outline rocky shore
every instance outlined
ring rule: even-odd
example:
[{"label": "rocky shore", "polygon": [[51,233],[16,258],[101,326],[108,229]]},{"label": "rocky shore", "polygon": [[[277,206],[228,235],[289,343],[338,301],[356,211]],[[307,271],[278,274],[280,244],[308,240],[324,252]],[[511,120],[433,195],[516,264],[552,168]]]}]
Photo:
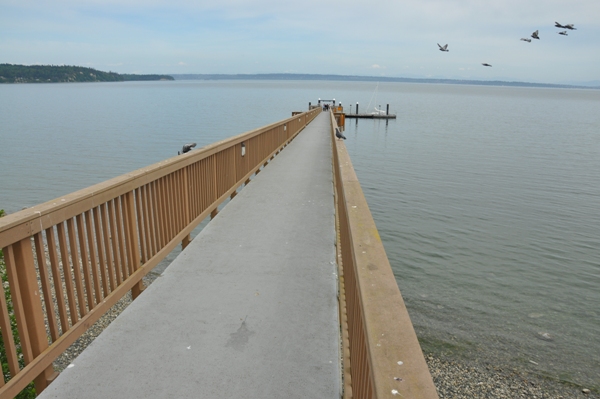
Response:
[{"label": "rocky shore", "polygon": [[588,398],[599,399],[600,395],[585,388],[577,387],[531,375],[525,375],[514,370],[483,364],[471,364],[430,354],[424,354],[440,398],[441,399],[455,398],[460,399],[484,398],[497,399],[529,398],[536,399],[555,399]]}]

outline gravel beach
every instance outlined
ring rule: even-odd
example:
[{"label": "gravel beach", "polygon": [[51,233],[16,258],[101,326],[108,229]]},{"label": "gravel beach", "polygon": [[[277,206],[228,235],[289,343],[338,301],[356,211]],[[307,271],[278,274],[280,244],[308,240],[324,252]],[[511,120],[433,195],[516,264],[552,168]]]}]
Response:
[{"label": "gravel beach", "polygon": [[483,363],[471,364],[430,354],[424,354],[440,398],[446,399],[451,398],[496,398],[500,399],[515,398],[559,399],[576,398],[600,398],[597,392],[591,392],[585,393],[586,388],[576,387],[532,375],[524,375],[515,370],[487,365]]}]

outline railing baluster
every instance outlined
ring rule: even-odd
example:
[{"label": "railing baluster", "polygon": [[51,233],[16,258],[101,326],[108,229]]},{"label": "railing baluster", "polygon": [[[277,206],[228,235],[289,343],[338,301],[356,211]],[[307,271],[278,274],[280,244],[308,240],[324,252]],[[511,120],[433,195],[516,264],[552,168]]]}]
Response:
[{"label": "railing baluster", "polygon": [[152,191],[153,220],[155,221],[155,227],[156,231],[155,235],[156,239],[157,251],[164,246],[164,230],[162,222],[162,204],[161,191],[160,187],[159,180],[158,180],[151,183]]},{"label": "railing baluster", "polygon": [[167,213],[169,232],[167,241],[171,241],[175,234],[177,215],[175,199],[174,177],[172,173],[166,176],[167,190],[167,202],[168,204],[167,209]]},{"label": "railing baluster", "polygon": [[120,264],[120,269],[122,281],[124,281],[129,275],[127,254],[125,244],[125,237],[124,226],[123,226],[125,218],[124,213],[122,207],[122,197],[118,197],[114,199],[115,205],[116,226],[117,238],[117,246],[119,250]]},{"label": "railing baluster", "polygon": [[87,239],[89,254],[90,265],[92,273],[92,278],[95,296],[95,301],[94,305],[99,304],[102,300],[102,292],[100,286],[100,282],[98,270],[98,266],[96,254],[96,249],[94,244],[93,219],[91,210],[89,210],[84,213],[85,216],[86,226]]},{"label": "railing baluster", "polygon": [[49,328],[51,336],[53,342],[59,338],[59,334],[52,296],[50,277],[49,277],[43,240],[42,232],[35,234],[34,238],[37,260],[44,300]]},{"label": "railing baluster", "polygon": [[159,212],[160,210],[160,225],[161,239],[160,248],[164,247],[168,241],[169,232],[167,213],[166,209],[167,207],[166,195],[165,191],[167,190],[165,186],[165,176],[157,181],[158,185],[158,197],[160,205]]},{"label": "railing baluster", "polygon": [[112,252],[110,234],[109,226],[109,222],[108,218],[110,217],[107,211],[107,204],[100,204],[100,212],[102,216],[102,228],[104,244],[104,248],[106,253],[106,263],[105,267],[108,275],[110,287],[111,292],[116,289],[116,285],[114,269],[114,258]]},{"label": "railing baluster", "polygon": [[116,222],[116,218],[115,201],[111,199],[108,203],[109,224],[111,233],[111,244],[113,256],[114,266],[114,274],[115,272],[117,286],[121,285],[123,281],[123,276],[121,268],[121,260],[119,240],[118,226]]},{"label": "railing baluster", "polygon": [[76,221],[78,244],[81,262],[83,270],[83,281],[85,288],[85,292],[87,300],[88,309],[93,309],[95,303],[91,279],[92,279],[90,267],[90,262],[87,249],[87,244],[85,236],[85,232],[86,230],[84,216],[83,214],[78,214],[75,219]]},{"label": "railing baluster", "polygon": [[188,218],[187,223],[192,222],[199,213],[198,212],[199,198],[198,200],[197,193],[195,184],[196,182],[196,168],[199,163],[195,163],[187,166],[185,175],[186,177],[185,189],[187,190]]},{"label": "railing baluster", "polygon": [[163,246],[171,240],[171,219],[170,214],[171,210],[170,197],[171,190],[169,186],[169,176],[167,175],[161,179],[162,186],[161,187],[161,191],[163,202],[163,212],[164,230],[165,240]]},{"label": "railing baluster", "polygon": [[147,229],[149,254],[149,259],[153,257],[157,253],[158,249],[157,238],[157,229],[155,209],[154,210],[155,205],[153,199],[154,198],[153,183],[148,183],[143,186],[143,202],[147,224]]},{"label": "railing baluster", "polygon": [[156,232],[157,230],[155,220],[155,215],[154,211],[152,198],[153,194],[151,184],[147,184],[143,186],[144,190],[144,202],[146,219],[148,224],[147,231],[150,251],[149,254],[149,258],[153,257],[158,251],[157,247],[156,238]]},{"label": "railing baluster", "polygon": [[108,296],[109,292],[108,278],[106,274],[106,260],[103,246],[102,233],[102,222],[99,211],[99,207],[94,207],[92,211],[93,215],[94,224],[95,230],[95,238],[94,242],[96,243],[98,254],[98,259],[99,275],[102,283],[102,287],[104,298]]},{"label": "railing baluster", "polygon": [[64,227],[64,223],[59,223],[56,227],[61,255],[63,280],[66,290],[69,308],[69,312],[71,320],[71,325],[76,323],[79,319],[79,317],[73,284],[73,277],[71,273],[71,268],[69,260],[69,250],[67,246],[67,241]]},{"label": "railing baluster", "polygon": [[[130,255],[129,257],[131,264],[131,273],[133,274],[140,266],[139,240],[139,236],[136,230],[135,211],[135,204],[133,192],[128,192],[124,197],[125,202],[126,216],[125,223],[127,235],[126,240],[128,251]],[[144,289],[143,281],[141,279],[132,289],[132,298],[134,299],[138,297]]]},{"label": "railing baluster", "polygon": [[175,227],[175,235],[180,231],[181,231],[186,224],[184,224],[184,211],[183,207],[181,178],[182,174],[180,170],[173,172],[174,178],[174,186],[175,206],[176,218],[177,222]]},{"label": "railing baluster", "polygon": [[146,262],[148,258],[147,253],[147,244],[145,231],[146,233],[147,229],[145,227],[146,220],[144,216],[144,208],[142,205],[142,189],[141,187],[134,190],[135,194],[136,206],[136,215],[137,227],[140,234],[139,238],[140,242],[141,260],[142,264]]},{"label": "railing baluster", "polygon": [[[87,313],[86,305],[84,296],[83,281],[79,260],[79,253],[76,240],[76,235],[74,223],[72,218],[67,220],[67,230],[71,255],[71,260],[74,273],[75,282],[80,315],[83,316]],[[91,303],[90,306],[91,309]]]},{"label": "railing baluster", "polygon": [[175,171],[173,174],[173,207],[175,218],[173,237],[174,237],[182,230],[183,226],[183,211],[182,207],[183,201],[181,201],[181,188],[180,184],[181,175],[180,171]]},{"label": "railing baluster", "polygon": [[209,167],[209,163],[207,159],[204,159],[198,163],[194,170],[194,175],[193,179],[194,183],[194,191],[196,196],[199,203],[195,216],[197,216],[203,212],[207,209],[209,204],[208,199],[210,195],[211,191],[210,187],[211,187],[208,183],[209,179],[207,177]]},{"label": "railing baluster", "polygon": [[[182,226],[186,226],[192,222],[190,206],[190,197],[189,182],[188,175],[189,167],[185,167],[182,171],[181,179],[182,181],[182,189],[183,221]],[[191,237],[189,233],[182,242],[182,250],[189,244]]]},{"label": "railing baluster", "polygon": [[[214,197],[212,201],[211,200],[212,203],[216,202],[217,198],[219,198],[218,184],[217,163],[216,154],[211,155],[212,161],[212,167],[211,174],[210,179],[211,177],[211,182],[214,188]],[[216,216],[218,212],[218,205],[212,210],[211,215],[211,219],[215,217],[217,217]]]},{"label": "railing baluster", "polygon": [[69,326],[67,312],[62,285],[61,275],[59,267],[59,262],[57,253],[55,236],[53,227],[46,229],[46,236],[51,266],[55,296],[59,313],[59,317],[61,324],[61,334],[64,334],[68,330]]}]

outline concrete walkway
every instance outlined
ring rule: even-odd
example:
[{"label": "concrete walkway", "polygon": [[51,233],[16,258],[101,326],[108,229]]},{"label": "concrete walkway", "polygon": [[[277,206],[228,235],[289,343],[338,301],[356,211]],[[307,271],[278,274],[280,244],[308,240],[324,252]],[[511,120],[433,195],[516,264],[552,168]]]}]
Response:
[{"label": "concrete walkway", "polygon": [[334,216],[329,115],[322,113],[227,205],[174,261],[161,276],[108,327],[39,397],[43,399],[54,398],[340,398],[340,368]]}]

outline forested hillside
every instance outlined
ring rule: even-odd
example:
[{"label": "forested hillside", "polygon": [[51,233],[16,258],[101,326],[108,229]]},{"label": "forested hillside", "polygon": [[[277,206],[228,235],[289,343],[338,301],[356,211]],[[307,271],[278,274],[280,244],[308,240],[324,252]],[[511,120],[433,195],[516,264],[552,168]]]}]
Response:
[{"label": "forested hillside", "polygon": [[174,80],[173,77],[166,75],[148,75],[120,74],[113,72],[105,72],[86,67],[70,66],[40,65],[31,65],[31,66],[7,64],[0,64],[0,83],[38,83],[61,82],[111,82],[141,80]]}]

